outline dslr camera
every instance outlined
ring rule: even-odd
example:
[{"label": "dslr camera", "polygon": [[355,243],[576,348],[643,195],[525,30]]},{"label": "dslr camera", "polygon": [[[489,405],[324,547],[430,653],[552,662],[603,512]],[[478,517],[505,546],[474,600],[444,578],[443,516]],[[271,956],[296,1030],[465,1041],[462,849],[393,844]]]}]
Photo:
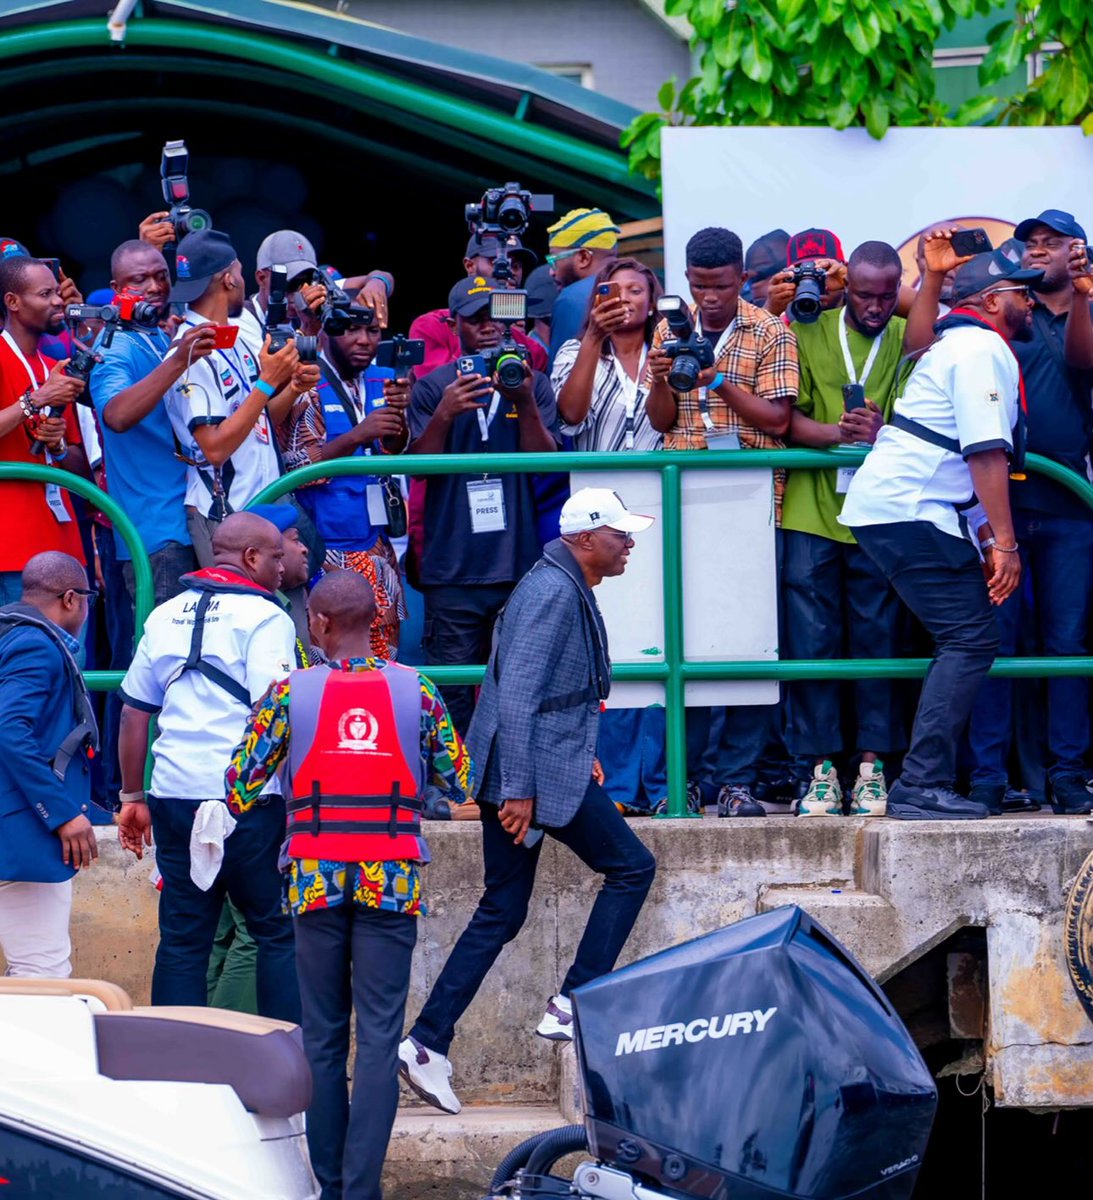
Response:
[{"label": "dslr camera", "polygon": [[826,292],[826,271],[821,267],[811,262],[802,262],[793,267],[792,281],[795,286],[794,298],[789,306],[790,319],[803,324],[810,324],[817,321],[822,311],[822,300]]},{"label": "dslr camera", "polygon": [[296,304],[301,313],[308,311],[299,292],[300,287],[309,284],[320,284],[326,289],[326,297],[318,315],[323,331],[330,336],[343,336],[352,326],[371,325],[376,317],[373,309],[353,304],[350,295],[336,283],[338,276],[333,267],[327,266],[302,272],[292,280],[296,293]]},{"label": "dslr camera", "polygon": [[104,305],[71,304],[66,306],[64,316],[66,324],[74,328],[87,321],[101,321],[103,325],[102,343],[105,348],[110,346],[118,329],[139,326],[146,328],[157,328],[160,317],[160,310],[158,306],[146,300],[138,293],[126,291],[115,294],[111,303]]},{"label": "dslr camera", "polygon": [[276,354],[291,340],[295,341],[300,362],[313,363],[318,360],[318,339],[313,336],[302,335],[289,323],[287,299],[287,266],[278,264],[271,267],[269,300],[266,316],[266,332],[270,340],[269,351]]},{"label": "dslr camera", "polygon": [[667,322],[670,335],[661,345],[661,350],[673,360],[668,377],[669,386],[675,393],[691,392],[695,388],[699,372],[713,366],[715,361],[713,344],[696,330],[689,310],[682,297],[675,295],[665,295],[657,303],[657,311]]},{"label": "dslr camera", "polygon": [[465,217],[471,230],[480,236],[495,235],[503,242],[506,237],[523,235],[530,223],[532,212],[548,213],[554,210],[554,200],[552,195],[535,195],[522,188],[518,182],[507,182],[504,186],[487,189],[479,201],[465,205]]},{"label": "dslr camera", "polygon": [[169,221],[173,226],[176,242],[190,232],[212,228],[212,218],[206,210],[191,208],[188,178],[188,151],[183,140],[167,141],[164,147],[161,160],[161,176],[164,201],[169,207]]},{"label": "dslr camera", "polygon": [[511,326],[526,319],[527,293],[519,290],[499,289],[490,292],[490,320],[502,325],[504,329],[500,345],[483,351],[482,356],[487,374],[495,376],[500,387],[511,390],[521,387],[526,377],[525,365],[530,362],[530,352],[514,339]]}]

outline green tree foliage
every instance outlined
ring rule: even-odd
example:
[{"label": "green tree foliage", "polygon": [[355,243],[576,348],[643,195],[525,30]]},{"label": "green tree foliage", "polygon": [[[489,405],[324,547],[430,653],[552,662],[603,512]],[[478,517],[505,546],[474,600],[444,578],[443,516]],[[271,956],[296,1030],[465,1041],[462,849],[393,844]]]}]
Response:
[{"label": "green tree foliage", "polygon": [[631,170],[655,180],[660,174],[660,130],[666,125],[825,125],[838,129],[862,125],[878,140],[892,125],[1065,124],[1081,120],[1086,133],[1093,132],[1093,0],[1020,0],[1017,20],[1005,20],[990,31],[990,49],[979,72],[983,86],[1003,79],[1045,42],[1061,41],[1063,49],[1050,58],[1045,73],[1018,96],[1005,100],[989,96],[974,97],[952,114],[936,98],[932,53],[939,34],[964,18],[992,12],[1003,0],[737,0],[666,0],[667,14],[687,16],[694,30],[693,46],[699,54],[700,73],[680,87],[673,77],[657,93],[661,111],[640,115],[622,135],[621,145],[629,149]]}]

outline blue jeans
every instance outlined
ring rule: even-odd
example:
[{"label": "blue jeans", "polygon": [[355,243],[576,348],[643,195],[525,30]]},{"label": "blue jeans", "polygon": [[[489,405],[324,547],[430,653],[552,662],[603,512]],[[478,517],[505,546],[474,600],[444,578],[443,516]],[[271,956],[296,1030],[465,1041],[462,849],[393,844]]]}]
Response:
[{"label": "blue jeans", "polygon": [[611,801],[642,810],[652,810],[667,794],[666,761],[666,719],[664,707],[655,705],[636,709],[607,709],[600,716],[597,754],[605,775],[604,787]]},{"label": "blue jeans", "polygon": [[[515,843],[501,825],[497,808],[488,802],[481,804],[485,891],[470,922],[453,949],[410,1033],[428,1049],[447,1055],[458,1020],[470,1004],[504,945],[515,938],[526,921],[542,840],[529,849]],[[604,877],[573,962],[560,989],[562,995],[612,970],[636,920],[655,875],[655,860],[598,784],[590,782],[578,812],[566,826],[543,830],[575,853],[587,866]]]},{"label": "blue jeans", "polygon": [[[321,1186],[323,1200],[381,1200],[380,1177],[398,1104],[397,1050],[402,1032],[418,918],[403,914],[363,908],[346,900],[334,907],[306,912],[295,919],[296,957],[302,1004],[303,1044],[312,1070],[314,1093],[307,1115],[307,1139],[312,1166]],[[350,1041],[350,1015],[356,1011],[356,1047],[351,1104],[347,1092],[346,1068]]]},{"label": "blue jeans", "polygon": [[[1032,593],[1024,585],[997,610],[1001,655],[1015,655],[1022,626],[1035,628],[1037,652],[1046,655],[1086,655],[1089,643],[1088,630],[1093,592],[1093,521],[1016,511],[1013,518],[1021,559]],[[1089,689],[1086,677],[1060,677],[1047,680],[1048,778],[1084,773],[1084,757],[1089,741]],[[1007,764],[1012,734],[1013,688],[1011,679],[987,679],[974,706],[969,733],[972,784],[1006,784]]]},{"label": "blue jeans", "polygon": [[242,815],[226,842],[222,868],[209,891],[201,891],[190,878],[190,839],[194,815],[201,800],[149,797],[157,864],[164,880],[159,905],[160,938],[152,981],[152,1005],[206,1006],[209,961],[226,894],[243,914],[248,930],[257,945],[257,1000],[260,1015],[300,1023],[300,1001],[296,978],[292,919],[281,911],[282,879],[276,863],[287,823],[283,797],[273,797]]}]

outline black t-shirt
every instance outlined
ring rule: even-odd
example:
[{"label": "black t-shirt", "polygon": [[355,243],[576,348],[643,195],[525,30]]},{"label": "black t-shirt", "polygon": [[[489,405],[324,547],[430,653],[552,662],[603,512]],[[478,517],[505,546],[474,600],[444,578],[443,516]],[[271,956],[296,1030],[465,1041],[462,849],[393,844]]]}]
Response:
[{"label": "black t-shirt", "polygon": [[[1093,421],[1091,413],[1091,391],[1093,371],[1065,367],[1064,348],[1067,314],[1055,315],[1038,301],[1034,307],[1033,341],[1011,343],[1021,367],[1028,409],[1027,418],[1027,451],[1053,459],[1086,479]],[[1065,487],[1039,474],[1030,471],[1026,480],[1013,482],[1011,492],[1014,508],[1067,517],[1093,518],[1087,506]]]},{"label": "black t-shirt", "polygon": [[[540,556],[532,475],[510,473],[501,475],[506,523],[503,531],[473,533],[467,482],[482,480],[483,475],[433,475],[427,479],[421,580],[424,585],[494,584],[518,581]],[[520,451],[519,426],[515,403],[501,394],[484,441],[478,412],[461,413],[450,425],[444,450],[454,454],[508,453]],[[413,385],[408,422],[413,440],[421,436],[436,411],[445,388],[456,379],[456,363],[443,365]],[[542,421],[559,446],[561,441],[556,403],[548,377],[538,372],[533,372],[533,390]],[[491,406],[489,401],[480,409],[483,419],[488,417]]]}]

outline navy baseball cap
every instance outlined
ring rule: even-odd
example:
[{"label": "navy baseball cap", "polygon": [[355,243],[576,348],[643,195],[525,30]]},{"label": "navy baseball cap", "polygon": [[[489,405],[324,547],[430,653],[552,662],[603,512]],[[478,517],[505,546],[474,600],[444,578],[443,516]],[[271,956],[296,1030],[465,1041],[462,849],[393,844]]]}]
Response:
[{"label": "navy baseball cap", "polygon": [[1022,268],[1019,262],[1014,262],[999,249],[976,255],[957,269],[954,276],[951,298],[955,301],[959,301],[999,284],[1025,284],[1033,287],[1043,280],[1044,271]]},{"label": "navy baseball cap", "polygon": [[190,303],[203,295],[213,276],[229,267],[239,258],[227,234],[211,229],[205,229],[192,232],[183,237],[178,244],[176,252],[176,281],[170,295],[170,302]]},{"label": "navy baseball cap", "polygon": [[32,257],[27,249],[15,239],[6,237],[0,237],[0,258],[6,258],[15,256]]},{"label": "navy baseball cap", "polygon": [[295,508],[286,504],[261,504],[250,507],[248,511],[271,522],[283,534],[293,527],[298,526],[300,518]]},{"label": "navy baseball cap", "polygon": [[473,315],[489,304],[490,293],[494,290],[493,285],[482,276],[472,276],[459,281],[449,292],[449,310],[452,316],[469,316]]},{"label": "navy baseball cap", "polygon": [[1033,228],[1039,225],[1044,225],[1056,232],[1065,236],[1086,241],[1086,233],[1072,214],[1056,209],[1043,210],[1037,217],[1025,219],[1016,226],[1013,236],[1021,241],[1026,241]]},{"label": "navy baseball cap", "polygon": [[[489,235],[483,238],[473,234],[468,241],[464,257],[469,259],[480,257],[492,260],[496,258],[500,251],[500,243],[497,237]],[[510,259],[524,261],[526,271],[531,271],[539,261],[535,253],[522,245],[519,239],[514,235],[509,237],[505,244],[507,254]]]}]

